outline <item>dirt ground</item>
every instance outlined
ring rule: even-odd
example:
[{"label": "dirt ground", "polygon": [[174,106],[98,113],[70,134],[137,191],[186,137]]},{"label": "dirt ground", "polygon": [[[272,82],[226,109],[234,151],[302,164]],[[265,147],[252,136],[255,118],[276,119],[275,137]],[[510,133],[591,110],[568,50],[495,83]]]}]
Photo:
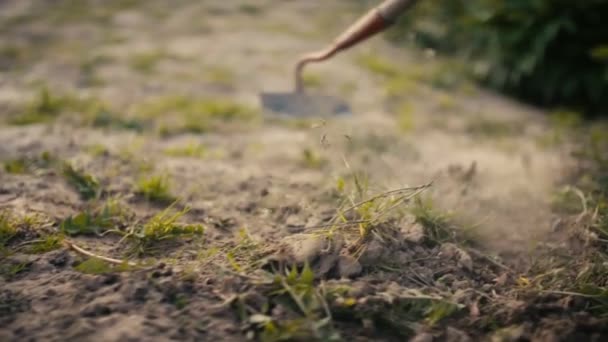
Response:
[{"label": "dirt ground", "polygon": [[[352,104],[352,116],[287,118],[260,109],[259,92],[292,90],[292,64],[300,54],[323,46],[374,2],[324,1],[67,1],[17,0],[0,2],[0,162],[0,240],[2,247],[0,290],[0,339],[7,341],[294,340],[413,341],[600,341],[608,339],[608,321],[594,310],[608,302],[605,296],[570,292],[570,283],[591,277],[571,261],[594,250],[597,237],[580,227],[592,227],[599,214],[576,197],[556,210],[555,197],[581,165],[573,133],[561,130],[569,121],[514,102],[481,89],[465,76],[457,62],[434,57],[432,52],[400,48],[379,37],[305,72],[308,91],[339,96]],[[600,273],[608,267],[604,253],[583,265]]]}]

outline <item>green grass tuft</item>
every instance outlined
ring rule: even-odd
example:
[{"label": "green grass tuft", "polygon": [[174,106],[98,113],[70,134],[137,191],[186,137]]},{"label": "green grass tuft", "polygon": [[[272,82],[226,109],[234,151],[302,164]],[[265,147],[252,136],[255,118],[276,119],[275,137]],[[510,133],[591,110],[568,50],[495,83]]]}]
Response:
[{"label": "green grass tuft", "polygon": [[302,163],[305,167],[313,169],[319,169],[323,167],[323,166],[327,164],[327,161],[321,156],[311,148],[306,148],[302,150]]},{"label": "green grass tuft", "polygon": [[28,104],[27,104],[25,112],[21,115],[12,119],[10,122],[16,125],[24,125],[42,122],[47,122],[57,117],[65,107],[69,106],[71,99],[52,95],[47,88],[43,88],[39,93],[37,97]]},{"label": "green grass tuft", "polygon": [[414,206],[410,210],[415,217],[417,222],[423,226],[425,231],[425,235],[430,242],[435,243],[441,243],[454,240],[454,233],[451,228],[450,215],[447,214],[437,209],[430,198],[423,199],[417,196]]},{"label": "green grass tuft", "polygon": [[64,162],[62,170],[62,174],[69,184],[79,193],[82,199],[87,200],[93,199],[99,195],[101,188],[99,183],[97,179],[93,176],[89,174],[82,171],[76,170],[72,164],[68,162]]},{"label": "green grass tuft", "polygon": [[164,154],[169,156],[178,157],[204,158],[208,153],[207,148],[203,145],[195,142],[191,142],[186,145],[182,146],[171,147],[164,150]]},{"label": "green grass tuft", "polygon": [[64,234],[71,236],[84,235],[99,235],[111,229],[117,229],[125,225],[132,219],[134,215],[128,207],[123,203],[116,199],[110,198],[103,205],[93,210],[89,210],[81,212],[73,216],[68,217],[60,223],[60,231]]},{"label": "green grass tuft", "polygon": [[14,159],[8,160],[3,163],[4,169],[7,173],[16,174],[22,174],[30,172],[38,168],[46,168],[52,165],[55,161],[52,155],[48,152],[42,152],[39,156],[29,157],[22,157]]},{"label": "green grass tuft", "polygon": [[258,5],[247,3],[243,4],[238,5],[238,10],[243,13],[250,15],[257,15],[259,14],[264,10]]},{"label": "green grass tuft", "polygon": [[96,144],[92,144],[85,147],[85,150],[92,155],[97,157],[98,156],[103,156],[108,154],[109,152],[108,148],[104,145],[99,143],[94,143]]},{"label": "green grass tuft", "polygon": [[89,258],[76,266],[75,269],[80,272],[88,274],[102,274],[111,273],[112,269],[109,264],[105,261],[97,258]]},{"label": "green grass tuft", "polygon": [[11,239],[17,235],[17,227],[14,221],[10,215],[6,212],[0,212],[0,247],[4,247]]},{"label": "green grass tuft", "polygon": [[141,255],[145,254],[156,244],[161,242],[174,240],[180,237],[187,236],[200,235],[204,233],[205,227],[201,225],[189,225],[177,223],[179,219],[188,212],[188,208],[177,212],[172,212],[173,208],[170,206],[157,214],[144,224],[131,227],[126,237],[131,239],[134,245],[133,250],[136,254]]},{"label": "green grass tuft", "polygon": [[19,158],[21,159],[15,159],[4,162],[4,169],[7,173],[16,174],[21,174],[26,173],[28,168],[27,162],[25,159]]},{"label": "green grass tuft", "polygon": [[1,276],[8,280],[12,279],[17,275],[22,272],[27,271],[30,266],[30,264],[26,263],[0,263],[0,276]]},{"label": "green grass tuft", "polygon": [[90,115],[90,125],[97,128],[103,128],[116,129],[129,130],[138,132],[142,132],[144,129],[144,123],[136,119],[132,118],[125,118],[118,114],[114,113],[103,106],[101,106]]},{"label": "green grass tuft", "polygon": [[398,127],[403,133],[411,132],[414,128],[413,110],[411,105],[408,103],[403,103],[399,108],[397,112],[397,121]]},{"label": "green grass tuft", "polygon": [[212,84],[217,86],[226,87],[233,87],[236,83],[236,77],[234,73],[231,69],[224,67],[215,65],[217,66],[210,66],[205,69],[204,74],[206,80]]},{"label": "green grass tuft", "polygon": [[111,227],[111,221],[109,218],[102,215],[98,216],[87,212],[83,212],[74,216],[70,216],[61,222],[60,228],[63,233],[73,236],[78,235],[100,234]]},{"label": "green grass tuft", "polygon": [[118,265],[111,264],[99,258],[91,257],[75,266],[74,269],[82,273],[95,275],[112,273],[113,272],[121,272],[130,270],[132,268],[125,262],[124,264]]},{"label": "green grass tuft", "polygon": [[152,51],[154,52],[141,53],[135,54],[129,57],[128,64],[135,70],[143,74],[147,74],[153,72],[156,68],[158,63],[162,60],[168,56],[162,51]]},{"label": "green grass tuft", "polygon": [[478,117],[471,120],[468,124],[466,129],[468,133],[476,137],[487,138],[506,138],[516,136],[523,133],[524,129],[523,124],[518,122],[511,122],[494,120]]},{"label": "green grass tuft", "polygon": [[25,125],[39,123],[46,123],[54,120],[62,114],[71,113],[88,113],[99,105],[97,100],[91,99],[81,98],[69,95],[58,95],[52,94],[48,88],[43,87],[35,98],[30,102],[26,104],[25,108],[21,114],[9,119],[9,123],[16,125]]},{"label": "green grass tuft", "polygon": [[171,193],[170,188],[170,184],[168,176],[162,175],[155,175],[148,177],[143,177],[138,181],[136,190],[138,194],[139,194],[149,201],[161,203],[166,203],[174,201],[175,197]]},{"label": "green grass tuft", "polygon": [[[140,117],[159,120],[164,135],[183,132],[198,133],[204,133],[216,127],[221,123],[236,122],[250,122],[258,118],[259,113],[256,109],[225,99],[197,99],[181,96],[169,96],[138,105],[134,110]],[[170,121],[166,120],[170,117]]]},{"label": "green grass tuft", "polygon": [[28,248],[27,252],[33,254],[41,254],[45,253],[61,248],[62,244],[63,237],[60,235],[48,235],[42,239],[42,241],[34,243]]},{"label": "green grass tuft", "polygon": [[305,341],[337,341],[341,340],[339,333],[334,326],[325,294],[320,289],[315,282],[315,274],[306,263],[300,271],[295,265],[290,269],[274,272],[273,279],[267,295],[271,303],[280,304],[289,314],[284,317],[274,317],[269,308],[264,312],[248,312],[246,308],[241,307],[240,314],[242,320],[249,324],[253,331],[257,333],[259,340],[266,341],[300,340]]}]

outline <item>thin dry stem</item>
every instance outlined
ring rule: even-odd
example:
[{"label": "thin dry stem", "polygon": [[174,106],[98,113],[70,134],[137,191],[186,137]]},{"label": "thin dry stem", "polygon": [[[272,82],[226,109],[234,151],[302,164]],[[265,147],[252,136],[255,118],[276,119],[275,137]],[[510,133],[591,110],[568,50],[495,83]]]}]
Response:
[{"label": "thin dry stem", "polygon": [[63,242],[68,248],[73,250],[83,255],[90,257],[99,259],[113,264],[122,265],[126,263],[129,266],[133,267],[137,267],[138,265],[132,262],[115,259],[95,254],[80,247],[68,240],[64,240]]}]

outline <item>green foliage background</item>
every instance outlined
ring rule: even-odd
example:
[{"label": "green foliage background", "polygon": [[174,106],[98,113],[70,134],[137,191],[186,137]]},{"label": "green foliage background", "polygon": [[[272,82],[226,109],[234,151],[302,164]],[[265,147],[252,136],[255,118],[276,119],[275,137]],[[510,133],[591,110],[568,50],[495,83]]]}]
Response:
[{"label": "green foliage background", "polygon": [[415,44],[444,53],[462,55],[472,60],[470,71],[486,84],[535,104],[546,106],[566,106],[576,108],[590,114],[608,114],[608,0],[421,0],[412,11],[403,17],[389,36],[393,41],[413,36]]}]

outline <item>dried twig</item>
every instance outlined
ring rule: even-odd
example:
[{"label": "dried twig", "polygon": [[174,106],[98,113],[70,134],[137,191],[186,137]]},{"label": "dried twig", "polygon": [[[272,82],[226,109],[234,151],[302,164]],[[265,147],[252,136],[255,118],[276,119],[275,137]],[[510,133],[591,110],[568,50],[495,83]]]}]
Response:
[{"label": "dried twig", "polygon": [[33,239],[35,240],[31,240],[23,242],[17,245],[14,250],[17,251],[29,245],[30,245],[43,242],[46,240],[42,239]]},{"label": "dried twig", "polygon": [[126,263],[129,266],[137,268],[138,264],[132,262],[115,259],[95,254],[80,247],[68,240],[64,240],[63,242],[66,246],[66,247],[86,256],[99,259],[113,264],[122,265]]}]

